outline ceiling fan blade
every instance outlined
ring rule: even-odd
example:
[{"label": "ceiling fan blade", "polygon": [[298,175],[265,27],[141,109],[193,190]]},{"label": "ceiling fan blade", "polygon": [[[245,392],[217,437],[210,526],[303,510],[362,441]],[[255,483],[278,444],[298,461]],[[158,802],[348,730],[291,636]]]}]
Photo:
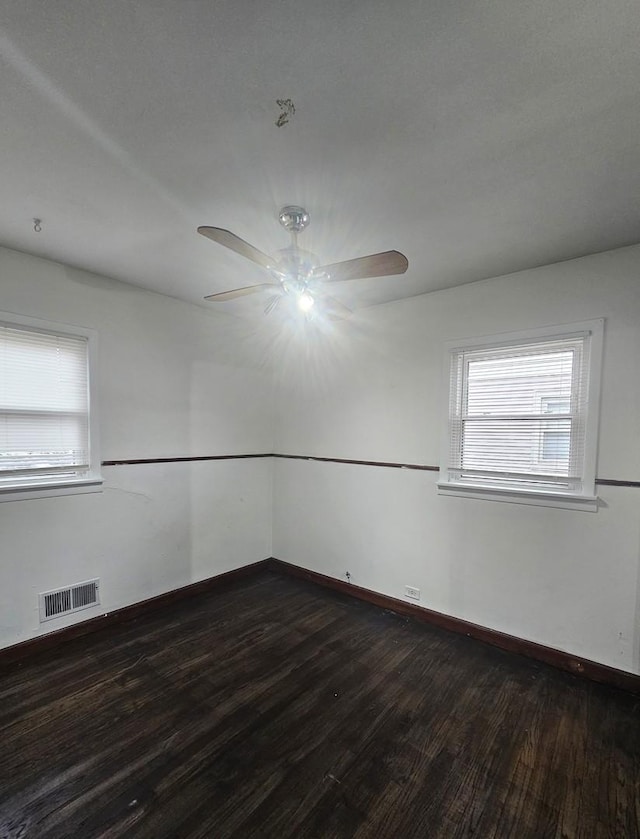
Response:
[{"label": "ceiling fan blade", "polygon": [[204,298],[206,300],[216,302],[223,302],[262,291],[270,288],[279,290],[280,288],[279,284],[268,283],[261,284],[238,288],[223,292],[209,295]]},{"label": "ceiling fan blade", "polygon": [[334,297],[326,295],[323,295],[320,301],[323,309],[329,319],[334,320],[344,320],[348,318],[353,314],[352,310],[347,307]]},{"label": "ceiling fan blade", "polygon": [[272,259],[262,252],[239,237],[227,230],[213,227],[203,226],[197,227],[197,232],[206,237],[230,249],[267,269],[271,267],[274,263]]},{"label": "ceiling fan blade", "polygon": [[328,275],[324,282],[334,282],[347,280],[400,274],[406,272],[408,265],[408,260],[403,254],[394,250],[392,250],[323,266],[317,269],[317,274],[325,273]]}]

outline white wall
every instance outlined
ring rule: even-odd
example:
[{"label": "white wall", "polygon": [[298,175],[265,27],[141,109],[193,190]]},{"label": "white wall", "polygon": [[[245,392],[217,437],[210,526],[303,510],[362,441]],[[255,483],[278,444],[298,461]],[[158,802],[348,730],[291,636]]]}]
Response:
[{"label": "white wall", "polygon": [[[424,606],[633,672],[640,672],[640,488],[599,487],[602,505],[596,514],[437,496],[436,473],[266,458],[195,463],[105,467],[105,490],[101,494],[0,503],[0,647],[272,555],[339,578],[349,569],[355,583],[400,598],[406,583],[421,588]],[[0,249],[0,310],[95,328],[100,338],[99,383],[102,460],[275,452],[437,465],[440,450],[443,344],[444,340],[605,316],[605,349],[598,476],[640,481],[640,247],[633,247],[373,308],[321,336],[280,334],[274,342],[277,363],[275,424],[267,336],[255,333],[255,325],[27,255]],[[38,626],[37,592],[100,576],[102,607]]]},{"label": "white wall", "polygon": [[[37,635],[267,557],[271,555],[272,461],[258,459],[105,467],[103,493],[0,503],[0,647]],[[250,324],[175,300],[11,250],[0,249],[0,310],[94,328],[99,332],[99,402],[101,457],[106,460],[271,452],[273,444],[271,373],[254,347]],[[36,593],[95,577],[101,578],[101,606],[39,626]]]},{"label": "white wall", "polygon": [[[421,588],[423,606],[629,671],[640,673],[640,488],[598,487],[601,504],[597,514],[436,495],[436,473],[278,459],[274,465],[274,556],[335,577],[351,572],[352,582],[402,599],[406,583]],[[636,246],[494,279],[366,310],[319,341],[282,352],[278,378],[275,450],[283,453],[435,465],[439,462],[443,402],[448,392],[443,379],[443,342],[448,339],[479,336],[601,317],[606,318],[599,451],[597,475],[609,479],[640,481],[640,247]]]}]

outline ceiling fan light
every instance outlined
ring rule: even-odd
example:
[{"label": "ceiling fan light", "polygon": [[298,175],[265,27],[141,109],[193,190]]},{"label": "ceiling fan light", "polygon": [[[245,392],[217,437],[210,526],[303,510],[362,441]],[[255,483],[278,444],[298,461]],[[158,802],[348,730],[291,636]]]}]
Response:
[{"label": "ceiling fan light", "polygon": [[309,312],[313,306],[315,301],[311,294],[308,291],[304,291],[298,298],[298,308],[303,312]]}]

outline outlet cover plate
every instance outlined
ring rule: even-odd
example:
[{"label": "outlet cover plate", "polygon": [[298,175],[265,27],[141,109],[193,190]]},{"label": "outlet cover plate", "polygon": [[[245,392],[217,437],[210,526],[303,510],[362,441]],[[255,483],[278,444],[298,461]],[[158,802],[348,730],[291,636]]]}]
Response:
[{"label": "outlet cover plate", "polygon": [[412,599],[416,600],[420,600],[420,589],[412,586],[407,585],[405,588],[405,596]]}]

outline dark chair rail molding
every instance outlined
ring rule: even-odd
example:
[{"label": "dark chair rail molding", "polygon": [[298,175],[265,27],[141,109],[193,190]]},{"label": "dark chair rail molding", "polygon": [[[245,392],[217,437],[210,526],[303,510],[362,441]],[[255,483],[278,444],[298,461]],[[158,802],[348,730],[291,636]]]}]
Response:
[{"label": "dark chair rail molding", "polygon": [[108,460],[102,461],[102,466],[138,465],[168,463],[176,463],[244,459],[252,459],[273,457],[272,453],[251,453],[247,454],[235,454],[213,455],[149,458]]},{"label": "dark chair rail molding", "polygon": [[294,576],[359,599],[410,618],[470,637],[513,653],[517,653],[602,684],[640,694],[640,676],[585,659],[551,648],[396,599],[274,558],[268,558],[162,594],[122,608],[22,642],[0,650],[0,670],[18,665],[25,660],[72,640],[137,618],[145,614],[160,610],[189,597],[216,591],[243,578],[265,571]]},{"label": "dark chair rail molding", "polygon": [[[382,461],[375,461],[339,458],[310,455],[275,453],[249,453],[247,454],[233,454],[171,457],[109,460],[102,461],[102,466],[107,467],[123,465],[135,465],[226,460],[240,459],[273,458],[299,460],[342,464],[433,472],[439,472],[439,466],[422,464]],[[640,481],[634,481],[615,479],[596,478],[596,484],[604,486],[611,486],[640,488]]]},{"label": "dark chair rail molding", "polygon": [[426,465],[409,463],[349,459],[318,456],[296,455],[274,453],[273,458],[303,460],[310,461],[356,465],[401,469],[435,472],[439,472],[439,466]]}]

